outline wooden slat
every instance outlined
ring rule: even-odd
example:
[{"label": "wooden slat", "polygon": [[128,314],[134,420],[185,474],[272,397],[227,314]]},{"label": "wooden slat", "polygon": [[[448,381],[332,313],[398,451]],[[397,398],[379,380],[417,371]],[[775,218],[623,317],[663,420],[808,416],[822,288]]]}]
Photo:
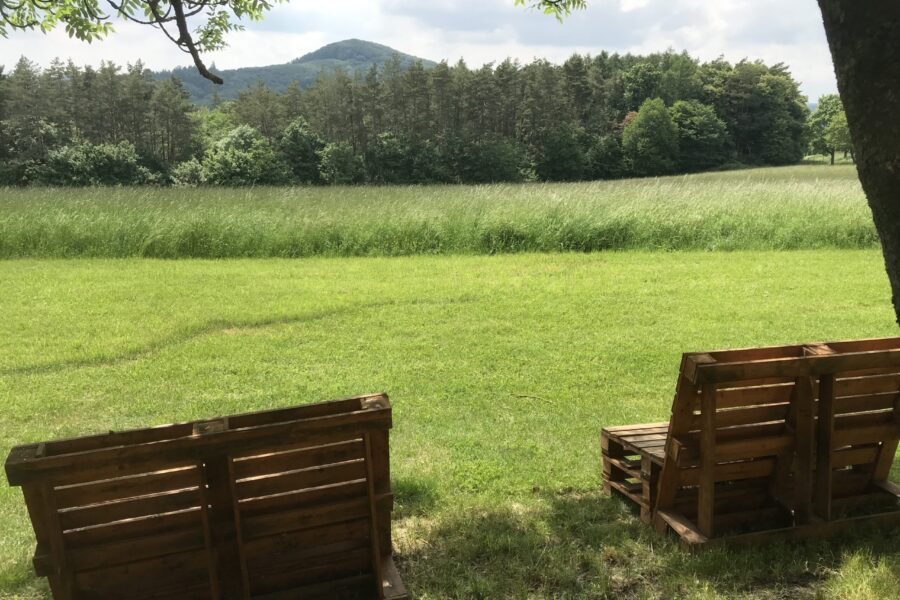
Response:
[{"label": "wooden slat", "polygon": [[[697,521],[700,532],[707,537],[712,537],[714,533],[714,509],[715,487],[717,466],[715,421],[716,409],[716,387],[712,385],[704,385],[701,392],[700,454],[700,464],[697,484],[699,485],[698,502],[698,517]],[[688,473],[684,473],[681,480],[687,484]]]},{"label": "wooden slat", "polygon": [[79,571],[111,566],[196,550],[204,547],[204,535],[201,527],[190,529],[181,529],[176,531],[105,544],[85,547],[70,552],[70,564],[73,569]]},{"label": "wooden slat", "polygon": [[66,547],[72,549],[93,545],[112,543],[124,540],[139,538],[146,535],[196,527],[200,522],[200,507],[195,507],[184,511],[150,515],[145,517],[112,522],[104,525],[66,531],[64,535]]},{"label": "wooden slat", "polygon": [[833,447],[837,448],[850,445],[863,444],[878,442],[886,442],[900,440],[900,424],[886,420],[880,416],[878,422],[867,425],[857,425],[853,423],[837,423],[833,437]]},{"label": "wooden slat", "polygon": [[[842,448],[831,453],[830,466],[833,469],[839,469],[855,465],[870,464],[875,462],[879,454],[880,446],[876,444]],[[823,465],[823,468],[828,468],[828,463],[820,460],[819,465]],[[825,448],[831,447],[827,445]]]},{"label": "wooden slat", "polygon": [[[673,505],[680,485],[681,470],[678,465],[676,439],[688,433],[694,404],[698,395],[696,386],[682,373],[679,377],[675,398],[673,404],[664,463],[659,480],[659,489],[656,502],[655,514],[658,514],[660,509],[668,509]],[[664,530],[666,525],[663,519],[654,516],[654,526],[659,530]],[[687,360],[683,358],[682,363],[682,368]]]},{"label": "wooden slat", "polygon": [[178,469],[167,470],[81,484],[57,487],[55,491],[59,508],[68,508],[167,492],[190,489],[197,486],[198,477],[196,467],[187,467]]},{"label": "wooden slat", "polygon": [[374,429],[390,427],[390,410],[363,410],[354,412],[265,425],[253,428],[237,429],[232,428],[197,438],[191,437],[119,447],[99,449],[94,451],[52,456],[41,459],[11,464],[7,461],[7,475],[11,484],[19,485],[37,477],[52,477],[62,471],[76,469],[80,472],[89,475],[95,470],[101,470],[111,464],[133,467],[139,465],[165,465],[173,461],[191,461],[213,452],[221,452],[223,448],[228,448],[229,453],[239,453],[267,447],[270,439],[279,439],[284,442],[302,439],[326,443],[337,434],[353,432],[360,434]]},{"label": "wooden slat", "polygon": [[235,461],[233,465],[234,474],[237,479],[243,479],[251,477],[269,475],[332,464],[353,460],[361,460],[364,456],[364,448],[362,440],[354,440],[321,446],[316,446],[292,451],[271,453],[243,458]]},{"label": "wooden slat", "polygon": [[[782,433],[756,437],[747,437],[723,441],[717,439],[717,456],[719,461],[735,461],[770,456],[774,456],[793,449],[795,442],[794,436]],[[683,444],[680,440],[674,440],[675,445],[680,446],[678,454],[678,465],[683,467],[696,466],[699,462],[700,453],[696,443],[692,439]],[[784,430],[783,425],[777,429]]]},{"label": "wooden slat", "polygon": [[325,485],[329,485],[347,481],[353,481],[365,478],[365,461],[360,459],[346,462],[269,475],[238,480],[236,486],[236,494],[239,499],[251,498],[279,494]]},{"label": "wooden slat", "polygon": [[[746,425],[784,420],[788,409],[789,403],[780,403],[717,411],[714,418],[716,428],[723,428],[741,425]],[[701,426],[702,415],[698,414],[693,417],[691,430],[699,430]]]},{"label": "wooden slat", "polygon": [[835,398],[835,414],[837,415],[893,409],[900,396],[896,393],[889,393],[871,394],[856,396],[844,396]]},{"label": "wooden slat", "polygon": [[809,521],[811,512],[813,484],[815,433],[815,425],[813,405],[813,383],[810,377],[802,376],[797,379],[795,386],[796,421],[795,425],[796,445],[795,449],[796,463],[794,471],[794,514],[795,522],[803,524]]},{"label": "wooden slat", "polygon": [[885,350],[818,356],[779,358],[755,361],[733,362],[717,362],[713,364],[697,364],[695,383],[714,383],[726,381],[737,381],[770,377],[808,377],[823,374],[860,369],[887,368],[900,368],[900,347]]},{"label": "wooden slat", "polygon": [[900,373],[888,373],[875,375],[856,377],[841,377],[836,380],[835,385],[835,396],[847,396],[864,395],[868,394],[896,392],[900,391]]},{"label": "wooden slat", "polygon": [[[760,459],[720,464],[716,465],[710,478],[712,482],[733,481],[771,476],[774,472],[775,466],[775,458],[764,458]],[[701,467],[684,469],[681,476],[682,484],[687,486],[698,485],[703,489],[704,477]]]},{"label": "wooden slat", "polygon": [[756,406],[766,404],[789,402],[793,385],[793,381],[789,382],[753,386],[727,387],[717,390],[717,405],[719,409]]},{"label": "wooden slat", "polygon": [[240,513],[235,498],[234,479],[231,467],[231,459],[227,456],[216,456],[207,460],[204,471],[210,503],[209,517],[211,541],[217,561],[216,570],[219,576],[219,589],[223,600],[244,599],[249,598],[249,580],[241,535]]},{"label": "wooden slat", "polygon": [[[368,513],[368,506],[364,497],[358,497],[341,502],[321,504],[316,506],[308,506],[298,509],[243,518],[243,538],[248,540],[280,533],[312,528],[365,518]],[[386,496],[380,499],[382,504],[390,501],[390,497]]]},{"label": "wooden slat", "polygon": [[169,492],[87,506],[64,510],[59,513],[60,522],[65,530],[75,529],[111,523],[118,521],[183,510],[199,506],[199,494],[195,488],[181,491]]},{"label": "wooden slat", "polygon": [[814,510],[819,517],[827,520],[831,519],[832,503],[832,472],[835,467],[835,454],[832,450],[832,440],[834,428],[835,409],[834,394],[834,376],[829,374],[820,377],[819,384],[819,397],[816,439],[816,473]]},{"label": "wooden slat", "polygon": [[675,532],[682,540],[687,545],[692,547],[701,546],[707,542],[708,538],[692,523],[679,514],[664,509],[657,511],[657,517]]},{"label": "wooden slat", "polygon": [[203,550],[199,550],[192,552],[175,554],[98,569],[79,572],[75,579],[79,598],[133,598],[138,599],[170,596],[181,592],[186,597],[194,597],[198,590],[208,590],[207,568]]}]

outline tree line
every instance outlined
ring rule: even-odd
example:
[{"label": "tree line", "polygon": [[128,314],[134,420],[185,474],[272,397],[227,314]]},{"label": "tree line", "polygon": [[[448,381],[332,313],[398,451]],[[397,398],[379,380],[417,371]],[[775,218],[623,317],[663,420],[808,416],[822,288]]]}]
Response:
[{"label": "tree line", "polygon": [[23,56],[8,74],[0,67],[0,183],[10,185],[174,184],[179,185],[327,184],[534,181],[569,181],[683,173],[740,165],[778,165],[798,162],[811,149],[822,154],[848,147],[839,126],[843,111],[836,97],[824,98],[811,116],[797,83],[783,64],[742,61],[735,64],[720,60],[702,63],[685,53],[667,52],[642,56],[601,53],[594,56],[574,54],[560,66],[541,59],[524,65],[509,59],[472,70],[462,60],[452,65],[444,61],[429,69],[417,62],[406,67],[397,56],[364,72],[325,71],[305,90],[294,84],[279,94],[257,82],[231,101],[214,100],[212,107],[196,107],[178,78],[158,80],[140,62],[123,68],[106,61],[98,69],[57,61],[42,70]]}]

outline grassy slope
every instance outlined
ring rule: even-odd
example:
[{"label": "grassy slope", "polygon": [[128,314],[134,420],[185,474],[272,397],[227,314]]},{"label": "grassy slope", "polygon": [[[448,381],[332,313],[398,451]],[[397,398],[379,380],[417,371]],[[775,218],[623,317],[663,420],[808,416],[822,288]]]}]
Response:
[{"label": "grassy slope", "polygon": [[[272,407],[375,390],[389,391],[396,407],[392,447],[393,482],[398,498],[394,533],[405,579],[418,598],[576,597],[757,598],[887,598],[900,584],[899,534],[686,556],[645,527],[618,501],[599,492],[599,426],[667,418],[680,351],[895,334],[886,279],[878,251],[853,251],[555,255],[234,261],[0,261],[0,453],[14,443]],[[43,585],[29,575],[30,531],[18,491],[0,485],[0,597],[43,597]]]},{"label": "grassy slope", "polygon": [[754,249],[867,248],[878,247],[872,219],[852,165],[806,166],[758,169],[665,178],[583,183],[463,186],[323,188],[187,189],[122,188],[114,189],[0,189],[0,257],[189,257],[350,256],[434,254],[492,254],[513,252],[584,251],[615,249],[747,250]]}]

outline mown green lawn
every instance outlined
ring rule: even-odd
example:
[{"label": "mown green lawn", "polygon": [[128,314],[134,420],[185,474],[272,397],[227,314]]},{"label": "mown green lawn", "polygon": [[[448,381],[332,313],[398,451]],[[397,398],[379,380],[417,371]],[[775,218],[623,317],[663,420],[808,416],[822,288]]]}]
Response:
[{"label": "mown green lawn", "polygon": [[[600,492],[598,432],[601,426],[667,418],[681,351],[896,334],[881,256],[876,250],[794,252],[535,254],[498,256],[208,261],[96,260],[0,261],[0,453],[17,443],[219,415],[385,390],[393,399],[392,472],[397,499],[394,528],[401,572],[416,598],[891,598],[900,587],[900,532],[861,533],[848,538],[687,555],[643,525],[622,502]],[[3,483],[0,490],[0,597],[46,598],[45,586],[30,572],[31,533],[19,491]]]}]

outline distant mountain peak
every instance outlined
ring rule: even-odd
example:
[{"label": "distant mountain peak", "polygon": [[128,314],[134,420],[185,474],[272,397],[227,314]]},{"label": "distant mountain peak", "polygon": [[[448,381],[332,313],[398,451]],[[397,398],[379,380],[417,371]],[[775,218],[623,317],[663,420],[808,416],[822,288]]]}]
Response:
[{"label": "distant mountain peak", "polygon": [[384,45],[369,41],[353,38],[331,43],[291,61],[292,63],[299,64],[309,63],[321,60],[332,60],[380,63],[394,55],[399,55],[401,59],[414,60],[422,60],[426,63],[432,62],[403,53]]},{"label": "distant mountain peak", "polygon": [[226,81],[221,88],[202,78],[193,67],[176,69],[157,73],[156,78],[174,76],[181,80],[185,87],[191,94],[193,101],[199,104],[209,104],[216,90],[222,99],[232,99],[241,91],[261,80],[266,85],[276,91],[283,91],[291,82],[297,82],[303,88],[309,86],[320,72],[342,69],[350,73],[367,69],[374,65],[380,66],[396,55],[405,68],[417,60],[429,69],[437,63],[403,53],[384,45],[360,39],[348,39],[331,43],[284,64],[234,69],[214,70]]}]

